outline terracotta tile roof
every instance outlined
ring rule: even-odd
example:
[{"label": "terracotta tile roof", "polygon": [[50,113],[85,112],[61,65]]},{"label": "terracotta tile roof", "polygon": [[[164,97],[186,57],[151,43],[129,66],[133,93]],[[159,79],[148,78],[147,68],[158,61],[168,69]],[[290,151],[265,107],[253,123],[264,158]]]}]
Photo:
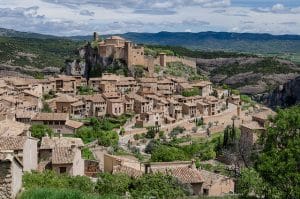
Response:
[{"label": "terracotta tile roof", "polygon": [[48,137],[43,137],[41,143],[41,149],[52,149],[56,147],[72,147],[70,146],[74,145],[78,147],[83,147],[84,145],[81,139],[80,138],[62,137],[54,137],[50,138]]},{"label": "terracotta tile roof", "polygon": [[76,79],[74,77],[63,75],[59,75],[57,79],[56,77],[55,80],[71,81],[75,81]]},{"label": "terracotta tile roof", "polygon": [[61,102],[72,103],[77,101],[77,99],[69,95],[62,95],[59,97],[55,98],[56,103],[57,102]]},{"label": "terracotta tile roof", "polygon": [[72,103],[71,106],[75,107],[80,106],[82,106],[86,104],[82,101],[77,101],[79,102]]},{"label": "terracotta tile roof", "polygon": [[194,169],[187,167],[177,167],[179,168],[175,168],[168,171],[166,172],[168,173],[174,177],[176,178],[183,183],[200,183],[204,181],[202,176],[200,172],[196,169]]},{"label": "terracotta tile roof", "polygon": [[17,136],[18,136],[29,130],[30,126],[31,125],[29,125],[22,123],[11,120],[2,120],[4,121],[0,121],[0,137]]},{"label": "terracotta tile roof", "polygon": [[66,121],[68,118],[68,114],[66,113],[39,113],[31,120],[34,121]]},{"label": "terracotta tile roof", "polygon": [[150,102],[143,97],[139,95],[135,94],[132,96],[134,96],[134,100],[138,101],[142,103],[147,103]]},{"label": "terracotta tile roof", "polygon": [[21,110],[17,110],[15,116],[17,118],[27,118],[31,119],[38,113],[31,111]]},{"label": "terracotta tile roof", "polygon": [[142,83],[157,83],[158,79],[157,81],[157,78],[141,78],[138,80]]},{"label": "terracotta tile roof", "polygon": [[120,98],[117,99],[109,99],[106,101],[113,103],[122,103],[125,101]]},{"label": "terracotta tile roof", "polygon": [[42,96],[30,90],[26,90],[22,92],[25,94],[30,95],[34,97],[39,98]]},{"label": "terracotta tile roof", "polygon": [[192,89],[193,88],[192,85],[191,85],[188,83],[179,83],[180,86],[184,89]]},{"label": "terracotta tile roof", "polygon": [[188,103],[184,103],[185,106],[192,107],[196,106],[196,104],[191,102],[186,102]]},{"label": "terracotta tile roof", "polygon": [[125,39],[119,36],[112,36],[106,39],[115,40],[125,40]]},{"label": "terracotta tile roof", "polygon": [[67,120],[65,124],[65,125],[74,129],[77,129],[83,126],[84,124],[81,122],[76,121],[72,120]]},{"label": "terracotta tile roof", "polygon": [[113,174],[122,173],[122,174],[126,174],[131,177],[136,178],[137,178],[143,175],[143,172],[139,170],[123,165],[116,165],[118,166],[114,166],[113,170]]},{"label": "terracotta tile roof", "polygon": [[71,147],[57,147],[53,149],[52,154],[52,164],[69,164],[73,163],[74,158],[75,154],[74,149],[73,151]]},{"label": "terracotta tile roof", "polygon": [[105,101],[101,94],[97,94],[93,95],[87,95],[83,97],[85,99],[83,100],[90,101],[97,103],[101,102],[105,102]]},{"label": "terracotta tile roof", "polygon": [[192,86],[199,87],[205,87],[209,85],[211,85],[213,84],[209,81],[202,81],[192,84]]},{"label": "terracotta tile roof", "polygon": [[167,79],[162,79],[164,80],[160,80],[156,83],[161,84],[172,84],[173,82],[171,80]]},{"label": "terracotta tile roof", "polygon": [[14,137],[1,137],[0,140],[0,150],[23,150],[24,145],[27,139],[29,139],[28,137],[16,136]]},{"label": "terracotta tile roof", "polygon": [[203,186],[204,188],[208,188],[212,186],[212,185],[216,183],[220,180],[229,179],[229,177],[222,175],[211,172],[205,170],[201,170],[200,172],[202,176],[204,181]]}]

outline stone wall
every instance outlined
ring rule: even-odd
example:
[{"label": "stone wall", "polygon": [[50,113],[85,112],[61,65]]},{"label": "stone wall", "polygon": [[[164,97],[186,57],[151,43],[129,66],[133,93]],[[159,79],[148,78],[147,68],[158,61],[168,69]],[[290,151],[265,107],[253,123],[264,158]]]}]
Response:
[{"label": "stone wall", "polygon": [[12,177],[11,162],[9,161],[0,161],[0,195],[0,199],[9,199],[13,197],[12,190]]}]

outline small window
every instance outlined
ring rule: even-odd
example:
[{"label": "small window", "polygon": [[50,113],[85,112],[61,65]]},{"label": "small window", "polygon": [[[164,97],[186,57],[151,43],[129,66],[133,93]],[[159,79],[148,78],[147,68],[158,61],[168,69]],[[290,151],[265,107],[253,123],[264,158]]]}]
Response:
[{"label": "small window", "polygon": [[203,195],[208,195],[209,194],[209,190],[207,189],[203,189]]},{"label": "small window", "polygon": [[66,167],[59,167],[59,170],[60,174],[66,173]]}]

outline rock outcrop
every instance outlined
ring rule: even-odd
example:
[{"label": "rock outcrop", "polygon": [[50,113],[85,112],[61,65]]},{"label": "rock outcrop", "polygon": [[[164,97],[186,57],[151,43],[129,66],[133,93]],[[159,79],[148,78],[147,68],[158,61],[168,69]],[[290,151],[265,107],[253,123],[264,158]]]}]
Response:
[{"label": "rock outcrop", "polygon": [[300,76],[299,76],[292,80],[291,80],[284,84],[279,86],[269,95],[268,100],[267,102],[269,106],[274,107],[280,106],[281,107],[288,107],[299,103],[300,101]]}]

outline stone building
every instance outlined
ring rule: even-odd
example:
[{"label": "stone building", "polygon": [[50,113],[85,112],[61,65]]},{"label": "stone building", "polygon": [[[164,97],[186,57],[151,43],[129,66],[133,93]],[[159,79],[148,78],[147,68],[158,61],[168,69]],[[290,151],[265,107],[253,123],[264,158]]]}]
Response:
[{"label": "stone building", "polygon": [[201,170],[200,173],[202,177],[204,182],[201,189],[201,195],[208,196],[212,196],[218,197],[223,196],[234,193],[234,188],[235,184],[233,180],[229,177],[211,172],[205,170]]},{"label": "stone building", "polygon": [[9,199],[16,198],[17,194],[20,192],[22,185],[22,177],[23,171],[22,173],[23,166],[20,160],[15,156],[13,151],[0,151],[0,198],[3,199]]},{"label": "stone building", "polygon": [[107,103],[105,99],[103,98],[101,94],[96,94],[94,95],[89,95],[83,96],[83,100],[85,104],[86,112],[86,116],[91,117],[89,116],[96,117],[103,117],[106,115],[107,109]]},{"label": "stone building", "polygon": [[183,115],[185,115],[191,118],[196,117],[197,115],[197,107],[195,103],[187,102],[189,103],[184,103],[182,106],[182,111]]},{"label": "stone building", "polygon": [[120,98],[116,99],[108,99],[107,102],[107,114],[108,114],[112,116],[120,116],[125,112],[124,109],[124,103],[122,99]]},{"label": "stone building", "polygon": [[56,105],[56,112],[59,113],[71,113],[71,105],[79,100],[69,95],[64,95],[64,94],[52,100],[55,101]]},{"label": "stone building", "polygon": [[39,151],[39,161],[40,159],[39,167],[41,171],[47,169],[51,169],[57,172],[62,174],[67,173],[74,176],[79,175],[84,175],[84,161],[81,156],[81,150],[84,145],[80,138],[60,137],[55,137],[51,138],[47,137],[43,137],[41,143]]},{"label": "stone building", "polygon": [[202,81],[192,84],[192,87],[200,89],[199,90],[199,95],[203,97],[205,97],[211,95],[213,93],[212,84],[210,81]]},{"label": "stone building", "polygon": [[37,139],[23,136],[15,136],[13,137],[1,137],[0,140],[0,151],[3,150],[9,150],[13,151],[15,156],[21,161],[23,166],[23,170],[26,171],[36,170],[37,168],[37,161],[38,163],[37,156],[37,145],[38,141]]}]

